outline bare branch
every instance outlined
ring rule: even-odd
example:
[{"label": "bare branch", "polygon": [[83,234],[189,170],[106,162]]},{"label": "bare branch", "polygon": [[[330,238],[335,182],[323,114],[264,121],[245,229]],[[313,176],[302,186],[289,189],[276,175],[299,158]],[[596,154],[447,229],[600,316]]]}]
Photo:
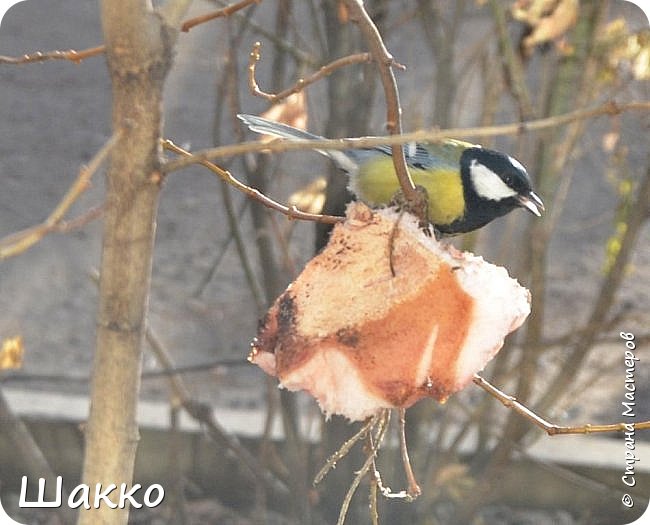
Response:
[{"label": "bare branch", "polygon": [[[244,184],[236,179],[227,171],[204,159],[196,161],[207,168],[218,176],[221,180],[234,187],[249,197],[261,203],[265,206],[280,212],[292,219],[308,220],[318,222],[333,224],[344,221],[342,217],[308,213],[299,210],[294,206],[288,207],[281,204],[268,197],[259,191]],[[166,149],[189,158],[194,157],[191,153],[179,147],[169,140],[165,140],[162,145]]]},{"label": "bare branch", "polygon": [[275,103],[303,90],[307,86],[314,83],[331,74],[338,69],[352,64],[367,63],[373,59],[369,53],[362,53],[351,55],[337,59],[326,65],[321,67],[317,72],[306,78],[302,78],[297,81],[295,85],[276,94],[264,92],[258,86],[255,75],[256,64],[261,59],[261,43],[257,41],[254,45],[249,57],[248,74],[249,88],[253,94]]},{"label": "bare branch", "polygon": [[576,120],[592,118],[604,115],[615,115],[629,111],[650,111],[650,101],[620,104],[612,101],[593,108],[581,109],[563,114],[530,121],[484,127],[460,128],[452,128],[440,130],[424,130],[398,135],[356,138],[289,141],[283,140],[267,143],[256,141],[216,147],[198,151],[182,159],[175,159],[164,164],[162,171],[167,173],[209,160],[219,158],[259,152],[278,152],[320,149],[340,150],[373,147],[383,145],[395,145],[408,143],[413,141],[434,143],[450,137],[458,138],[485,137],[519,134],[557,127]]},{"label": "bare branch", "polygon": [[[44,222],[0,239],[0,260],[20,254],[30,248],[48,234],[54,231],[64,231],[72,227],[69,222],[67,226],[61,224],[64,216],[72,205],[89,186],[90,180],[122,135],[122,131],[118,131],[109,139],[95,155],[87,166],[82,167],[77,178],[56,207]],[[75,225],[82,224],[99,216],[97,212],[91,210],[87,216],[85,215],[75,221]]]},{"label": "bare branch", "polygon": [[[0,55],[0,64],[18,65],[41,62],[52,60],[67,60],[78,64],[85,59],[103,54],[105,50],[104,44],[78,51],[71,49],[65,51],[55,50],[44,52],[39,51],[18,57]],[[242,1],[209,14],[186,20],[181,27],[182,31],[187,32],[195,26],[216,18],[227,16],[253,3],[260,3],[262,0],[242,0]],[[169,0],[160,10],[165,22],[172,27],[176,27],[178,22],[188,9],[191,0]]]},{"label": "bare branch", "polygon": [[[56,475],[25,422],[12,411],[2,390],[0,388],[0,420],[2,424],[3,438],[9,442],[13,454],[18,455],[24,463],[25,473],[34,478],[45,478],[47,482],[44,488],[44,496],[51,501],[56,498],[55,483]],[[72,523],[74,515],[71,508],[64,505],[57,509],[59,517],[64,524]],[[63,497],[68,498],[67,492]]]},{"label": "bare branch", "polygon": [[421,489],[416,481],[410,461],[407,447],[405,431],[405,408],[399,409],[400,450],[403,464],[408,484],[407,493],[408,498],[407,501],[413,500],[421,494]]},{"label": "bare branch", "polygon": [[286,488],[276,479],[271,476],[269,471],[259,464],[253,455],[241,445],[236,437],[228,433],[215,418],[212,408],[208,405],[193,399],[185,383],[179,374],[173,372],[174,368],[174,363],[168,351],[148,325],[145,329],[145,336],[153,351],[159,363],[168,374],[167,380],[172,391],[176,402],[193,418],[206,427],[208,435],[217,443],[225,446],[239,458],[252,475],[253,479],[262,484],[277,496],[286,495]]},{"label": "bare branch", "polygon": [[[358,25],[365,37],[373,58],[377,65],[386,98],[387,112],[387,120],[386,127],[391,135],[398,135],[402,134],[401,109],[396,81],[392,68],[395,64],[395,60],[388,51],[377,28],[365,9],[362,0],[346,0],[345,2],[350,14],[350,19]],[[408,171],[403,149],[397,144],[391,144],[393,163],[403,193],[407,201],[415,206],[422,201],[422,194],[417,191]],[[417,208],[427,209],[421,205]]]},{"label": "bare branch", "polygon": [[585,327],[580,331],[585,335],[575,343],[562,367],[551,382],[550,386],[538,404],[539,410],[546,410],[564,393],[572,378],[574,371],[580,368],[597,336],[601,325],[605,324],[607,315],[614,301],[625,276],[628,264],[636,245],[636,239],[640,232],[650,210],[650,162],[636,192],[636,200],[627,219],[627,227],[621,241],[621,246],[613,264],[602,283],[596,300]]},{"label": "bare branch", "polygon": [[622,423],[598,425],[559,426],[549,422],[541,417],[518,401],[517,399],[503,392],[477,374],[474,377],[473,382],[491,395],[499,401],[505,406],[513,410],[543,430],[550,436],[561,434],[581,434],[630,431],[629,430],[632,425],[635,430],[650,429],[650,421],[646,421],[638,423]]},{"label": "bare branch", "polygon": [[374,415],[359,429],[360,430],[342,444],[335,453],[330,456],[315,477],[313,483],[315,485],[319,484],[331,469],[335,468],[337,462],[347,455],[355,444],[366,437],[367,433],[371,431],[378,423],[380,415]]},{"label": "bare branch", "polygon": [[236,2],[216,11],[195,17],[196,18],[189,19],[184,22],[181,27],[181,31],[187,32],[194,27],[201,24],[217,18],[226,17],[250,5],[261,3],[261,0],[241,0],[240,2]]},{"label": "bare branch", "polygon": [[530,98],[530,94],[526,84],[522,62],[512,44],[510,37],[508,33],[505,10],[502,4],[495,0],[491,0],[490,5],[493,15],[497,31],[500,54],[503,58],[509,88],[517,103],[521,119],[531,118],[534,114],[533,106]]},{"label": "bare branch", "polygon": [[56,231],[58,233],[68,233],[79,229],[91,222],[99,218],[103,215],[105,207],[104,204],[91,208],[79,216],[67,221],[63,220],[53,227],[52,231]]},{"label": "bare branch", "polygon": [[166,23],[171,28],[177,28],[183,18],[187,12],[193,0],[166,0],[166,2],[158,8],[158,12]]},{"label": "bare branch", "polygon": [[391,410],[383,409],[370,420],[374,423],[366,433],[367,445],[367,457],[362,468],[356,474],[349,488],[341,505],[337,525],[343,525],[353,496],[357,489],[361,480],[372,468],[373,474],[377,482],[377,486],[380,486],[380,478],[375,466],[375,461],[377,453],[383,441],[390,419]]},{"label": "bare branch", "polygon": [[17,57],[0,56],[0,64],[10,64],[15,65],[42,62],[49,60],[66,60],[78,63],[87,58],[99,55],[105,53],[105,45],[101,45],[79,51],[72,49],[65,51],[56,50],[45,52],[37,52]]}]

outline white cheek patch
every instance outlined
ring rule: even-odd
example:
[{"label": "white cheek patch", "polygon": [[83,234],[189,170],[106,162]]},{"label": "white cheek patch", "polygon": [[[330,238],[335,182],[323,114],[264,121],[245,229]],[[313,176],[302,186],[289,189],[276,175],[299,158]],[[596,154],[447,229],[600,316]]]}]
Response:
[{"label": "white cheek patch", "polygon": [[497,201],[518,195],[516,191],[506,185],[500,177],[486,166],[473,159],[470,165],[470,177],[475,190],[481,198]]}]

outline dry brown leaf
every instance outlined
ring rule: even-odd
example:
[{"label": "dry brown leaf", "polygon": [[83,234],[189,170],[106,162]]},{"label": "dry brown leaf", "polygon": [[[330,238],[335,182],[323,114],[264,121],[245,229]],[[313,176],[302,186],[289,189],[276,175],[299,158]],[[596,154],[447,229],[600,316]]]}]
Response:
[{"label": "dry brown leaf", "polygon": [[536,24],[532,24],[533,30],[531,34],[524,38],[523,43],[524,48],[530,53],[535,46],[549,41],[557,39],[564,35],[570,28],[574,26],[577,20],[579,11],[579,0],[560,0],[552,11],[546,16],[541,17]]},{"label": "dry brown leaf", "polygon": [[0,370],[9,369],[17,369],[22,367],[24,350],[24,346],[22,336],[18,335],[4,340],[0,349]]},{"label": "dry brown leaf", "polygon": [[511,7],[511,13],[514,19],[535,28],[542,18],[552,12],[556,7],[558,0],[516,0]]},{"label": "dry brown leaf", "polygon": [[599,35],[599,47],[602,51],[603,61],[607,67],[602,67],[601,76],[606,80],[612,81],[619,78],[621,70],[628,70],[636,80],[646,80],[650,78],[650,29],[646,28],[635,32],[630,29],[625,19],[619,18],[608,23]]},{"label": "dry brown leaf", "polygon": [[314,214],[321,214],[324,205],[326,196],[325,193],[327,185],[327,181],[325,177],[317,177],[314,181],[291,194],[288,199],[289,206],[295,206],[297,209]]}]

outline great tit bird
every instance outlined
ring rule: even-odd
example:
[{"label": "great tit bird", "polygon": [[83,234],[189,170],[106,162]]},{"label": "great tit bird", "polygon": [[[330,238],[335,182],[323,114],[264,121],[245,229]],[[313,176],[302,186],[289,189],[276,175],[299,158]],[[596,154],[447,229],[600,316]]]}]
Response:
[{"label": "great tit bird", "polygon": [[[433,227],[443,235],[454,235],[469,232],[479,228],[519,207],[523,207],[538,217],[544,209],[543,201],[532,190],[530,179],[523,165],[515,159],[505,154],[458,140],[447,139],[439,143],[423,144],[410,143],[403,146],[407,165],[414,184],[424,186],[428,195],[428,218]],[[360,199],[371,206],[388,205],[400,188],[393,166],[390,145],[369,148],[344,150],[316,150],[332,159],[337,167],[349,175],[351,191]],[[237,115],[252,131],[291,140],[313,140],[321,137],[287,125],[251,115]]]}]

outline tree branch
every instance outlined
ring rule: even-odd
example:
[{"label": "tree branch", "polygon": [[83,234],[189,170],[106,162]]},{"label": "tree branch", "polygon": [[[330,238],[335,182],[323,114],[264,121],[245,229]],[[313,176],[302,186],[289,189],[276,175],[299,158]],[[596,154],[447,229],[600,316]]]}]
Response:
[{"label": "tree branch", "polygon": [[162,168],[163,173],[167,173],[214,159],[258,152],[279,152],[320,149],[341,150],[359,148],[366,148],[384,145],[398,145],[415,141],[435,143],[450,137],[459,138],[484,137],[519,134],[553,128],[564,125],[575,120],[587,119],[605,115],[615,115],[629,111],[650,111],[650,101],[625,103],[621,104],[611,101],[593,108],[582,109],[555,116],[530,121],[484,127],[460,128],[452,128],[440,130],[423,130],[399,135],[355,138],[290,141],[279,140],[271,143],[262,143],[258,141],[241,143],[200,150],[184,158],[166,162]]},{"label": "tree branch", "polygon": [[[308,213],[301,211],[294,206],[288,207],[283,205],[268,197],[256,189],[246,185],[233,177],[229,172],[206,160],[199,160],[198,163],[207,168],[215,174],[223,181],[237,189],[249,197],[259,202],[269,208],[278,211],[291,219],[307,220],[331,224],[342,222],[344,218],[334,216]],[[191,153],[179,147],[169,140],[163,141],[163,147],[187,158],[194,157]]]},{"label": "tree branch", "polygon": [[[396,81],[392,68],[396,64],[393,57],[388,51],[383,42],[381,35],[365,9],[362,0],[344,0],[349,11],[351,20],[359,26],[367,42],[372,56],[377,65],[386,98],[387,114],[386,128],[392,136],[402,134],[401,109]],[[422,196],[416,189],[407,168],[403,148],[398,144],[391,144],[393,163],[403,194],[407,201],[415,205],[421,202]]]},{"label": "tree branch", "polygon": [[34,63],[50,60],[67,60],[75,63],[79,63],[83,60],[90,57],[97,56],[104,53],[105,47],[103,44],[98,46],[79,51],[71,49],[66,51],[55,50],[46,52],[37,52],[17,57],[0,56],[0,64],[9,64],[14,65]]},{"label": "tree branch", "polygon": [[320,68],[317,72],[306,78],[302,78],[297,81],[295,85],[276,94],[264,92],[260,89],[256,80],[255,72],[257,63],[261,57],[261,42],[256,42],[249,56],[248,75],[249,88],[253,94],[275,103],[303,90],[307,86],[316,82],[327,76],[331,75],[335,70],[352,64],[367,63],[371,61],[371,55],[368,53],[360,53],[340,58]]},{"label": "tree branch", "polygon": [[193,0],[166,0],[166,2],[158,8],[158,12],[166,23],[168,27],[177,29],[188,10]]},{"label": "tree branch", "polygon": [[[78,177],[55,208],[44,222],[0,239],[0,261],[7,258],[20,254],[30,248],[48,234],[54,231],[59,231],[64,217],[72,205],[89,186],[91,178],[104,161],[112,149],[121,137],[123,132],[119,129],[93,157],[88,165],[81,168]],[[90,218],[96,217],[97,213],[91,213]]]},{"label": "tree branch", "polygon": [[181,31],[187,32],[194,27],[201,24],[217,18],[229,16],[238,11],[253,4],[259,4],[262,0],[241,0],[240,2],[234,3],[216,11],[189,19],[184,22],[181,27]]}]

